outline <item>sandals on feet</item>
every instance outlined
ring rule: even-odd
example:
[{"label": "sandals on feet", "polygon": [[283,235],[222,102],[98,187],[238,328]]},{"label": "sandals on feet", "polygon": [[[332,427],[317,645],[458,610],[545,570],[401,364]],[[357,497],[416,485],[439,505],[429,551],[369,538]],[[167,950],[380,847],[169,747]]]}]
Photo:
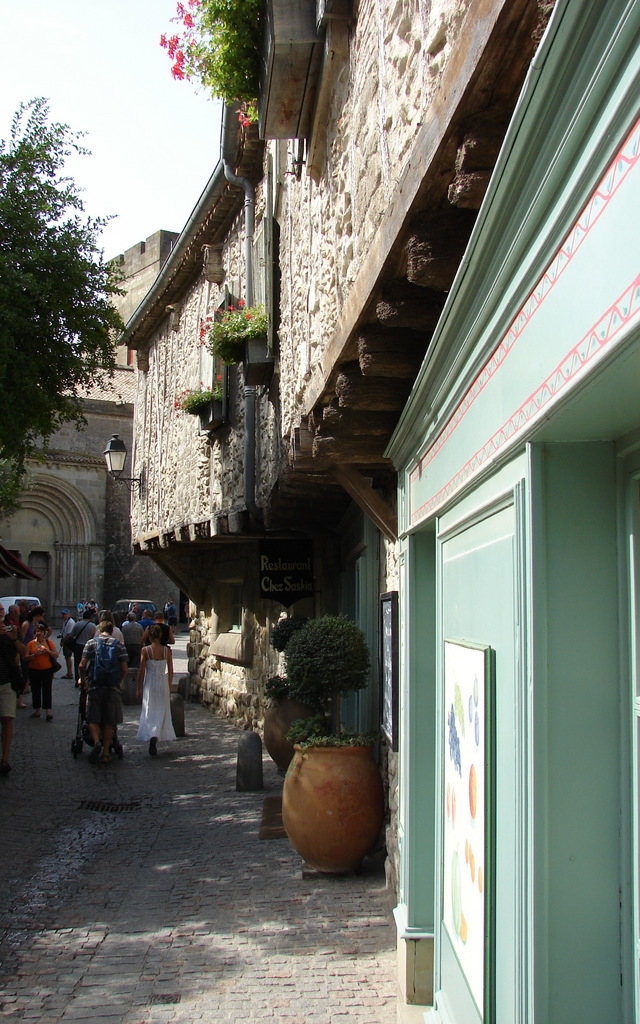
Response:
[{"label": "sandals on feet", "polygon": [[111,762],[111,757],[108,755],[103,755],[100,759],[100,763],[103,764],[107,764]]},{"label": "sandals on feet", "polygon": [[40,718],[40,713],[39,711],[35,711],[31,713],[30,717],[33,718]]},{"label": "sandals on feet", "polygon": [[102,751],[102,747],[100,743],[96,743],[90,753],[88,757],[89,762],[93,764],[97,764],[100,759]]},{"label": "sandals on feet", "polygon": [[47,714],[46,717],[46,721],[49,722],[53,721],[53,714]]}]

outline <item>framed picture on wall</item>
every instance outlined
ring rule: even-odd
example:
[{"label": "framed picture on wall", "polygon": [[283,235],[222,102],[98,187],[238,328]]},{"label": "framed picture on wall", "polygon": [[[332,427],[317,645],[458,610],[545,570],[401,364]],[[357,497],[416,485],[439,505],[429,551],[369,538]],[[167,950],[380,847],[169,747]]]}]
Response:
[{"label": "framed picture on wall", "polygon": [[493,954],[495,941],[493,880],[495,867],[494,843],[495,829],[495,743],[494,739],[495,703],[495,656],[491,647],[463,641],[446,640],[444,647],[444,688],[443,699],[444,805],[442,842],[443,890],[442,920],[472,998],[482,1021],[493,1021],[495,968]]},{"label": "framed picture on wall", "polygon": [[380,624],[379,628],[380,644],[381,714],[381,728],[393,751],[398,751],[398,694],[399,690],[398,669],[398,591],[393,591],[380,595]]}]

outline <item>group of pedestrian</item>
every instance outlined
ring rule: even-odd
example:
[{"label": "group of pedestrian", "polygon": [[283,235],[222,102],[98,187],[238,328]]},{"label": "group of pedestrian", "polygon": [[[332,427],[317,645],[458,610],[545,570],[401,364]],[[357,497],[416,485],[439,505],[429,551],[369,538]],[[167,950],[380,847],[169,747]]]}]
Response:
[{"label": "group of pedestrian", "polygon": [[[172,622],[166,622],[163,611],[137,618],[135,609],[130,612],[121,629],[115,623],[113,615],[109,609],[98,610],[83,602],[81,616],[77,622],[66,607],[61,613],[62,623],[59,637],[67,671],[62,679],[75,679],[75,685],[86,690],[86,720],[93,742],[90,760],[94,763],[108,764],[114,732],[123,719],[121,684],[130,667],[138,667],[137,696],[142,699],[142,709],[136,741],[149,743],[149,755],[156,756],[158,741],[175,739],[170,710],[170,694],[173,681],[173,663],[171,647],[175,642]],[[32,701],[32,718],[40,718],[42,712],[47,722],[53,722],[52,695],[54,673],[62,667],[57,660],[58,651],[51,637],[52,629],[45,621],[45,609],[41,606],[30,608],[13,605],[7,610],[0,604],[0,710],[1,744],[0,776],[12,771],[9,759],[17,708],[25,707],[24,697],[30,693]]]}]

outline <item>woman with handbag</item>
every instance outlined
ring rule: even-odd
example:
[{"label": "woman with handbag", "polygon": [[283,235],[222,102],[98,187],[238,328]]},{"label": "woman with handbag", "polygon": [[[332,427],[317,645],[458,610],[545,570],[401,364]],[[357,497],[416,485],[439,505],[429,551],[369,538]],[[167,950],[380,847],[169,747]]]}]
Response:
[{"label": "woman with handbag", "polygon": [[47,625],[43,622],[36,622],[34,629],[34,639],[27,644],[26,654],[24,659],[28,666],[33,705],[32,718],[40,718],[40,707],[44,707],[47,722],[51,722],[53,718],[52,709],[52,684],[55,666],[60,667],[56,660],[58,651],[53,643],[47,636]]},{"label": "woman with handbag", "polygon": [[22,675],[18,656],[24,649],[17,639],[17,630],[15,626],[5,622],[5,608],[0,604],[0,724],[1,746],[0,775],[7,775],[11,770],[9,755],[14,732],[14,722],[16,714],[16,692],[22,689]]}]

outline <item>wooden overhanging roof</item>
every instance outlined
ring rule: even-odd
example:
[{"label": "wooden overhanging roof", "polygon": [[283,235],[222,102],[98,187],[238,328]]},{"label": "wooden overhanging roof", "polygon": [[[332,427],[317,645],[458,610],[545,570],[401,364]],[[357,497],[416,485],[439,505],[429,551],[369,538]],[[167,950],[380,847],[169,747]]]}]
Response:
[{"label": "wooden overhanging roof", "polygon": [[[395,169],[399,186],[346,302],[337,329],[328,342],[307,386],[302,420],[289,439],[289,447],[260,524],[253,523],[242,509],[181,528],[170,535],[145,538],[141,548],[150,550],[187,540],[231,539],[266,530],[278,532],[336,529],[352,498],[390,539],[396,536],[394,468],[384,453],[415,381],[471,233],[522,85],[555,0],[478,0],[470,6],[460,32],[457,49],[446,68],[427,119],[417,127],[414,146],[404,166]],[[202,268],[202,246],[221,242],[242,205],[242,192],[227,184],[219,164],[153,288],[127,324],[128,345],[144,350],[170,305],[178,302]],[[253,127],[241,135],[238,173],[257,182],[262,172],[262,147]]]},{"label": "wooden overhanging roof", "polygon": [[271,496],[264,522],[271,530],[306,521],[312,526],[334,524],[349,495],[389,538],[396,536],[394,468],[383,455],[414,383],[467,244],[521,88],[553,6],[552,0],[482,0],[471,5],[460,33],[457,53],[447,66],[428,119],[418,128],[413,149],[404,167],[395,169],[399,180],[391,206],[345,304],[338,328],[326,347],[307,390],[305,415],[290,441],[289,459]]}]

